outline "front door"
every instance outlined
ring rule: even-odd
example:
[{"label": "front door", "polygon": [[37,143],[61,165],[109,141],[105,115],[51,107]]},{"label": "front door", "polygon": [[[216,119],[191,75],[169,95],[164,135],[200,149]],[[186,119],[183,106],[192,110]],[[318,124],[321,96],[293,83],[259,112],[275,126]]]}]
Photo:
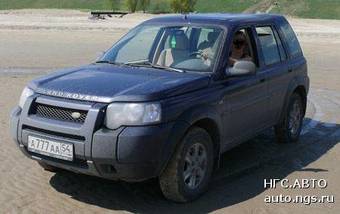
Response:
[{"label": "front door", "polygon": [[224,101],[227,111],[223,119],[225,126],[225,132],[228,144],[236,144],[249,137],[265,127],[268,120],[267,114],[269,107],[269,102],[267,90],[267,84],[265,80],[262,76],[257,74],[256,76],[245,78],[236,78],[227,82],[226,84],[227,90],[224,96]]},{"label": "front door", "polygon": [[[234,32],[234,35],[242,35],[240,38],[231,40],[230,48],[231,51],[236,51],[236,54],[229,53],[229,67],[232,67],[233,60],[252,60],[257,66],[257,71],[255,75],[229,78],[225,80],[223,88],[224,88],[223,94],[224,112],[223,118],[226,143],[224,149],[231,147],[254,135],[256,133],[266,128],[269,118],[268,114],[269,106],[269,100],[268,87],[266,79],[266,74],[259,72],[261,67],[258,59],[258,50],[254,36],[255,32],[252,28],[246,28],[242,29],[239,29]],[[240,57],[238,49],[233,50],[235,44],[239,48],[242,46],[242,36],[247,41],[243,48],[244,55],[240,58],[234,59],[235,56]]]}]

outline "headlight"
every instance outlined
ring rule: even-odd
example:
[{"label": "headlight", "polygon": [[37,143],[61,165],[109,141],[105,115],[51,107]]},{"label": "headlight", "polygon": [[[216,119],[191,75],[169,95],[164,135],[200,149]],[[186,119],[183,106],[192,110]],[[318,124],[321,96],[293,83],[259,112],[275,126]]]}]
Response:
[{"label": "headlight", "polygon": [[19,105],[22,109],[28,97],[32,96],[34,93],[34,91],[27,87],[25,87],[22,92],[21,97],[20,95]]},{"label": "headlight", "polygon": [[107,128],[112,129],[116,129],[124,125],[128,126],[129,125],[141,125],[152,124],[161,121],[161,105],[158,103],[111,103],[107,108],[105,120],[105,124]]}]

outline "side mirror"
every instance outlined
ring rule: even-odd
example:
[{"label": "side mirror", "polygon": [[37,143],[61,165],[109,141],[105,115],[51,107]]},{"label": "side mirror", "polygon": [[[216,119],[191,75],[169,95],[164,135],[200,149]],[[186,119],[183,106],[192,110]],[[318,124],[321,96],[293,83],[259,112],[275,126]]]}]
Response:
[{"label": "side mirror", "polygon": [[254,75],[256,72],[256,66],[253,62],[249,61],[237,61],[234,65],[233,67],[229,68],[226,69],[226,76],[228,77],[232,77],[245,76]]}]

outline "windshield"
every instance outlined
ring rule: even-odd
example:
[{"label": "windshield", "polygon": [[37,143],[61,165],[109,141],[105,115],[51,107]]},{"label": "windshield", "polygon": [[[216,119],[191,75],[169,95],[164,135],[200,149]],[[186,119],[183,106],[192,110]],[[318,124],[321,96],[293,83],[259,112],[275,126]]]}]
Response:
[{"label": "windshield", "polygon": [[143,25],[132,30],[114,45],[100,60],[100,62],[107,62],[117,64],[123,64],[135,66],[151,66],[159,68],[167,68],[179,71],[190,71],[209,72],[213,71],[214,66],[222,38],[223,30],[218,27],[181,26],[165,26]]}]

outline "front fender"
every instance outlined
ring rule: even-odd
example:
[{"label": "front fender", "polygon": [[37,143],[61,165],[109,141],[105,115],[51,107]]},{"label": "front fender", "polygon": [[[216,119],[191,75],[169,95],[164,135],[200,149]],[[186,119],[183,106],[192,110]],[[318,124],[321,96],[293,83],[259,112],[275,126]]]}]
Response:
[{"label": "front fender", "polygon": [[[171,131],[168,139],[164,144],[163,148],[162,155],[161,154],[162,160],[160,166],[160,175],[166,167],[171,158],[175,152],[177,146],[181,141],[189,129],[197,122],[204,119],[209,119],[215,123],[219,133],[221,134],[223,129],[221,117],[218,112],[214,107],[206,105],[207,106],[194,107],[187,110],[180,115],[177,119]],[[220,146],[220,142],[218,142],[218,146]],[[219,152],[219,147],[218,150]]]}]

